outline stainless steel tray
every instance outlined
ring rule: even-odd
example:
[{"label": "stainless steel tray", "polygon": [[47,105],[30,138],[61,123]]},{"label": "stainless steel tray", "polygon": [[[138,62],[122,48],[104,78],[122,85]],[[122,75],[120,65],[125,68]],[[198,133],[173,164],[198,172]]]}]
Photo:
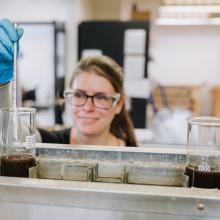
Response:
[{"label": "stainless steel tray", "polygon": [[39,166],[38,178],[51,179],[88,181],[99,182],[105,182],[129,184],[146,184],[157,185],[178,186],[182,186],[183,167],[185,162],[185,155],[183,150],[172,150],[166,152],[162,152],[157,149],[151,148],[133,148],[123,147],[119,148],[113,147],[109,147],[87,146],[81,147],[65,145],[60,146],[54,145],[49,146],[39,145],[36,152]]}]

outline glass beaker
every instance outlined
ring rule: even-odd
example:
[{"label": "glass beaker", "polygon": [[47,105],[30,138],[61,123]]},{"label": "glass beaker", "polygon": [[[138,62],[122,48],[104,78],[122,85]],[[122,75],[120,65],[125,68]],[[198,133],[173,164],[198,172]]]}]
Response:
[{"label": "glass beaker", "polygon": [[185,173],[188,177],[188,187],[209,188],[220,188],[220,118],[216,117],[209,116],[207,117],[203,116],[201,117],[193,117],[188,119],[187,146],[186,164]]},{"label": "glass beaker", "polygon": [[30,172],[34,173],[32,168],[36,166],[35,155],[35,136],[36,124],[35,126],[36,120],[36,110],[33,108],[17,108],[14,110],[10,108],[0,108],[1,125],[0,129],[1,139],[1,175],[6,176],[25,177],[29,177]]}]

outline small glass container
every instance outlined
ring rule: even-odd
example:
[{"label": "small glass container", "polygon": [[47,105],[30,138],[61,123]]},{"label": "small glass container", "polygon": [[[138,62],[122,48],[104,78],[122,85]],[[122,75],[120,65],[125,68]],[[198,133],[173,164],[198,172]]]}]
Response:
[{"label": "small glass container", "polygon": [[10,108],[0,108],[0,123],[1,157],[1,175],[3,176],[26,177],[33,176],[33,173],[36,167],[35,152],[35,148],[36,114],[36,110],[33,108],[17,108],[14,110]]},{"label": "small glass container", "polygon": [[192,117],[188,119],[187,149],[186,162],[185,175],[188,176],[188,187],[209,188],[220,188],[220,118],[211,116],[207,117]]}]

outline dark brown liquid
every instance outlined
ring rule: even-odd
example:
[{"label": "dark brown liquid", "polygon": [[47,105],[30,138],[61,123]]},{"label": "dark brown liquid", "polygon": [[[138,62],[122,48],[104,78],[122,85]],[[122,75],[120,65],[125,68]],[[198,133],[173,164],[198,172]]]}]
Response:
[{"label": "dark brown liquid", "polygon": [[34,157],[30,154],[11,154],[9,155],[3,155],[1,158],[1,170],[2,176],[24,177],[28,177],[29,175],[29,168],[36,166],[36,162]]},{"label": "dark brown liquid", "polygon": [[185,169],[185,176],[186,174],[189,178],[189,182],[188,183],[189,187],[207,188],[219,188],[220,190],[220,171],[212,171],[212,168],[211,171],[200,171],[196,168],[198,167],[189,167],[188,165]]}]

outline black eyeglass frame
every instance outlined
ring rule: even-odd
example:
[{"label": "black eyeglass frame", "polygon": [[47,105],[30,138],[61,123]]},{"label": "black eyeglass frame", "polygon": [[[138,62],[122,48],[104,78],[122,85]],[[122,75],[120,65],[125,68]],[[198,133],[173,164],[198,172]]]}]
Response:
[{"label": "black eyeglass frame", "polygon": [[[97,106],[95,105],[94,98],[95,97],[99,95],[100,95],[103,93],[99,93],[94,95],[88,95],[85,93],[79,90],[79,91],[76,90],[76,91],[69,88],[68,88],[64,91],[63,95],[66,101],[71,105],[75,106],[80,107],[85,105],[89,97],[90,98],[91,98],[93,106],[99,109],[105,109],[107,110],[113,108],[117,104],[120,99],[121,95],[120,93],[116,93],[115,95],[107,95],[103,94],[103,95],[107,97],[107,98],[111,98],[113,100],[112,104],[109,108]],[[84,103],[79,105],[73,104],[73,103],[68,101],[68,95],[70,94],[72,95],[76,93],[76,92],[80,92],[81,93],[85,96],[85,101]]]}]

